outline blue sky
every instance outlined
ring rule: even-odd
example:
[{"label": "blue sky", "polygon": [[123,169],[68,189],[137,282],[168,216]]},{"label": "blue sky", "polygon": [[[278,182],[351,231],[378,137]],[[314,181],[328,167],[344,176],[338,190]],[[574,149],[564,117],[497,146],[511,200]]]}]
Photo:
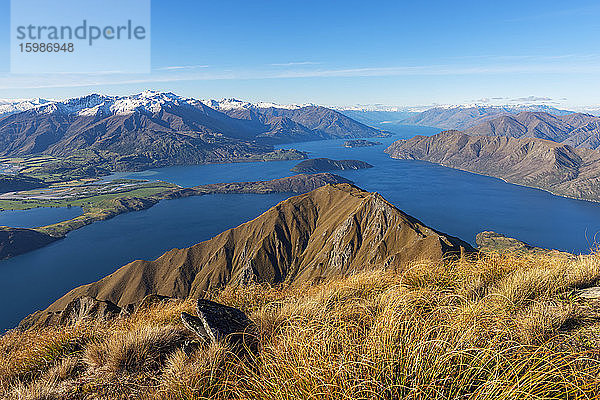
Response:
[{"label": "blue sky", "polygon": [[600,104],[600,1],[504,1],[500,2],[462,1],[259,1],[152,0],[152,72],[148,74],[119,74],[9,75],[10,25],[9,0],[0,0],[0,50],[5,56],[0,58],[0,98],[46,97],[61,98],[96,92],[112,94],[129,94],[146,89],[167,90],[183,95],[201,98],[235,97],[253,101],[273,101],[282,103],[371,104],[415,105],[481,102],[505,103],[535,101],[572,107]]}]

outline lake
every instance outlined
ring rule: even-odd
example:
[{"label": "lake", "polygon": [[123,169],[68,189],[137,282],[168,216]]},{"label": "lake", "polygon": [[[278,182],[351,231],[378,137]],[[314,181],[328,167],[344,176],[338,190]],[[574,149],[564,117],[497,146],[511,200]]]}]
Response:
[{"label": "lake", "polygon": [[61,208],[40,207],[27,210],[22,210],[0,211],[0,226],[6,226],[20,228],[31,228],[48,225],[74,218],[83,213],[81,207]]},{"label": "lake", "polygon": [[[492,230],[521,239],[533,245],[575,252],[588,252],[600,230],[600,204],[557,197],[543,191],[509,184],[497,179],[455,170],[424,162],[392,159],[382,152],[392,141],[418,134],[435,134],[438,130],[420,127],[403,127],[397,136],[376,140],[385,143],[379,146],[359,148],[343,148],[344,139],[286,145],[309,153],[314,157],[363,160],[375,166],[370,169],[338,172],[364,189],[378,192],[397,207],[434,228],[473,243],[477,232]],[[185,247],[210,238],[222,231],[254,218],[290,194],[271,194],[267,195],[213,195],[164,201],[147,210],[119,215],[111,220],[99,222],[72,232],[65,239],[33,252],[0,262],[0,301],[11,305],[0,311],[0,329],[10,328],[29,313],[45,307],[73,287],[94,281],[135,259],[153,259],[173,247]],[[172,167],[135,173],[119,173],[112,177],[164,180],[184,186],[222,182],[264,180],[293,175],[290,171],[297,161],[268,162]],[[27,224],[35,223],[35,217],[31,217]]]}]

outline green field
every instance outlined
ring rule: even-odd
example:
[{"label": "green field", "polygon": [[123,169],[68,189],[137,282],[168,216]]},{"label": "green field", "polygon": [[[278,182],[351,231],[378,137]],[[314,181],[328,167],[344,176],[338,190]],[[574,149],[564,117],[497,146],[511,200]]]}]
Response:
[{"label": "green field", "polygon": [[[178,186],[167,182],[150,182],[138,181],[129,185],[131,185],[115,191],[109,191],[115,187],[115,182],[122,183],[124,181],[114,181],[109,183],[96,185],[72,186],[67,185],[54,187],[49,189],[39,189],[22,192],[18,194],[27,198],[5,199],[0,198],[0,211],[9,210],[23,210],[41,207],[82,207],[84,212],[88,209],[93,208],[108,200],[126,197],[147,198],[168,190],[178,188]],[[48,199],[39,197],[47,193],[58,193],[66,189],[70,192],[64,198],[56,199]]]}]

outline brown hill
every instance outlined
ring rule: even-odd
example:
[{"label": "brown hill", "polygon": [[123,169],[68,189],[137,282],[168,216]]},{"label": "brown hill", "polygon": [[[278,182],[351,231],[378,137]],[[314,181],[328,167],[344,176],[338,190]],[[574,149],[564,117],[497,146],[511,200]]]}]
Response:
[{"label": "brown hill", "polygon": [[417,136],[410,139],[395,142],[384,151],[397,159],[413,159],[427,161],[471,172],[500,178],[512,183],[543,189],[559,195],[585,200],[600,201],[600,152],[587,149],[576,149],[570,146],[546,140],[531,138],[520,139],[503,136],[470,136],[457,131],[446,131],[430,137]]},{"label": "brown hill", "polygon": [[42,325],[51,320],[73,300],[86,296],[102,301],[108,301],[122,307],[138,303],[146,296],[152,294],[171,297],[200,297],[209,289],[230,283],[243,284],[252,281],[274,283],[292,283],[343,275],[379,266],[394,268],[419,259],[439,259],[448,254],[473,250],[469,244],[457,238],[439,233],[399,210],[375,193],[369,193],[349,184],[326,185],[309,193],[285,200],[255,219],[225,232],[209,240],[185,249],[173,249],[154,261],[134,261],[97,282],[76,288],[50,306],[47,310],[28,317],[25,326]]}]

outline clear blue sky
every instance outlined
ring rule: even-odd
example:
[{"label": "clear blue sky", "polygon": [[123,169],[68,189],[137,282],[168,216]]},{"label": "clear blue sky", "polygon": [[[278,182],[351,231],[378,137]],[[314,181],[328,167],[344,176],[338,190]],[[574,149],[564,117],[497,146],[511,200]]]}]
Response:
[{"label": "clear blue sky", "polygon": [[152,73],[140,75],[108,74],[101,75],[19,76],[9,74],[9,0],[0,0],[0,50],[5,56],[0,58],[0,98],[46,97],[61,98],[94,92],[128,94],[147,89],[165,90],[200,98],[235,97],[253,101],[302,102],[333,104],[379,103],[401,105],[474,102],[489,99],[505,103],[532,96],[542,101],[568,106],[600,104],[600,1],[421,1],[260,1],[152,0]]}]

